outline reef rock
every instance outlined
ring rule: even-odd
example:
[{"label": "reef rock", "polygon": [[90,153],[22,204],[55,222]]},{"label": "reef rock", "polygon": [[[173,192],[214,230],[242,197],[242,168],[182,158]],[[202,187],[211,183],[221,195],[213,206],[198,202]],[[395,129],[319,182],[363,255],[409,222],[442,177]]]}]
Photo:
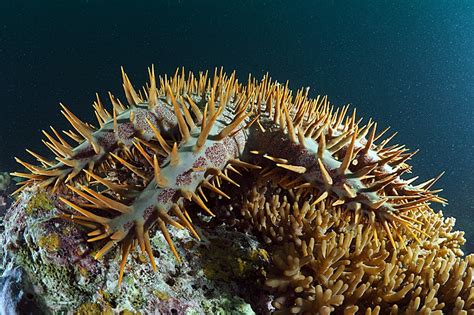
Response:
[{"label": "reef rock", "polygon": [[[267,313],[270,299],[261,292],[255,276],[262,271],[268,260],[267,254],[255,239],[239,232],[230,232],[217,227],[209,237],[205,231],[199,231],[206,238],[198,242],[182,230],[170,229],[171,237],[180,240],[178,250],[182,259],[180,264],[169,250],[164,238],[159,232],[150,238],[158,269],[155,274],[140,252],[132,252],[122,286],[118,289],[117,282],[120,259],[114,258],[120,252],[112,251],[106,256],[113,259],[98,261],[92,257],[98,247],[86,241],[86,230],[76,224],[56,217],[60,212],[56,196],[33,187],[25,191],[8,211],[3,220],[5,230],[0,236],[0,241],[3,245],[2,269],[5,270],[0,282],[2,314],[40,314],[39,310],[54,313],[60,312],[80,314],[114,313],[205,314],[244,314]],[[257,305],[255,311],[243,298]]]}]

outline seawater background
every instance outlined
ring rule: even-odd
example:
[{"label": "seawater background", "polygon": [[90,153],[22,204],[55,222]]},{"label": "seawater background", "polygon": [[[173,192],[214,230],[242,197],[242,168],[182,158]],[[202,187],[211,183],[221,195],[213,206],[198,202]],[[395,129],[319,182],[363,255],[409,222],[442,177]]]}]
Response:
[{"label": "seawater background", "polygon": [[223,65],[229,72],[235,68],[241,81],[245,81],[249,71],[259,78],[268,70],[273,78],[283,82],[289,79],[291,88],[311,86],[310,95],[327,94],[333,103],[341,105],[350,103],[357,107],[359,115],[374,118],[382,128],[390,126],[399,133],[394,142],[406,144],[409,149],[421,149],[411,162],[415,174],[425,181],[445,170],[446,174],[436,186],[444,188],[442,195],[450,200],[450,205],[443,210],[446,215],[458,217],[457,227],[466,231],[469,251],[474,250],[474,169],[474,1],[368,1],[354,2],[322,1],[107,1],[21,1],[3,0],[0,4],[0,96],[2,121],[0,125],[0,171],[11,171],[17,169],[13,156],[26,157],[25,147],[43,153],[40,130],[52,125],[58,128],[69,128],[59,110],[58,101],[65,102],[82,120],[95,121],[91,105],[97,90],[104,98],[109,90],[123,99],[120,78],[120,65],[124,65],[135,86],[145,84],[147,67],[154,62],[157,73],[172,74],[177,66],[185,66],[187,70],[204,70]]}]

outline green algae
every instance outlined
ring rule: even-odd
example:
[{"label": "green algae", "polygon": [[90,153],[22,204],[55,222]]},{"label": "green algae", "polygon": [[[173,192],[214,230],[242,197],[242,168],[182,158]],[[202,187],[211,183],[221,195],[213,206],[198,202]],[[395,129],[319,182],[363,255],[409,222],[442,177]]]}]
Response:
[{"label": "green algae", "polygon": [[210,280],[217,280],[228,281],[235,279],[245,278],[259,270],[259,265],[262,260],[268,261],[268,253],[263,249],[258,248],[250,251],[247,251],[234,244],[228,244],[228,241],[224,240],[213,240],[210,250],[206,250],[206,252],[203,256],[203,270],[206,277]]},{"label": "green algae", "polygon": [[40,236],[38,240],[38,246],[50,253],[56,252],[59,250],[60,246],[60,240],[59,236],[55,233],[51,233],[49,234]]},{"label": "green algae", "polygon": [[31,197],[27,203],[25,208],[25,212],[30,215],[34,215],[36,212],[41,211],[50,211],[54,208],[53,204],[51,200],[51,196],[46,193],[47,192],[42,191],[38,191],[38,192],[31,196]]},{"label": "green algae", "polygon": [[62,301],[66,299],[72,302],[72,304],[77,303],[84,299],[84,295],[79,289],[74,286],[67,285],[63,285],[60,291],[50,289],[55,288],[57,283],[70,283],[72,275],[72,271],[67,267],[51,263],[47,263],[41,260],[37,260],[32,257],[30,248],[24,247],[20,247],[16,253],[15,262],[26,270],[30,276],[33,283],[41,284],[41,286],[45,289],[43,296],[48,303]]},{"label": "green algae", "polygon": [[75,313],[75,315],[79,315],[98,314],[103,314],[102,311],[102,307],[97,303],[86,302],[86,303],[81,304],[78,308]]},{"label": "green algae", "polygon": [[168,301],[170,299],[170,295],[167,292],[159,290],[155,290],[154,289],[153,294],[162,301]]},{"label": "green algae", "polygon": [[84,302],[86,303],[81,304],[74,313],[74,315],[90,315],[94,314],[107,315],[113,315],[114,313],[113,309],[108,305],[101,305],[101,303],[88,302]]}]

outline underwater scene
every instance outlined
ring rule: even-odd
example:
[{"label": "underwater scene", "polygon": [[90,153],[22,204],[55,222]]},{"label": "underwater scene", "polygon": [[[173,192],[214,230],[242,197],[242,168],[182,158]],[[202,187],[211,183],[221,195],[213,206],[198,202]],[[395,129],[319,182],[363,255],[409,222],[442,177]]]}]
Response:
[{"label": "underwater scene", "polygon": [[474,1],[207,1],[16,1],[0,1],[0,95],[3,120],[0,133],[0,314],[305,314],[474,314]]}]

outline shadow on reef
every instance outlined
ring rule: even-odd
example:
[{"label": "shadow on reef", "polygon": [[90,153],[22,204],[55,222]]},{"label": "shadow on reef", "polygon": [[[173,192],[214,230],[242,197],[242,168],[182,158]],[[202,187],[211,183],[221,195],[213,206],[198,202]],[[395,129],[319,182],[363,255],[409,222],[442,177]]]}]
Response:
[{"label": "shadow on reef", "polygon": [[46,315],[50,314],[47,310],[44,302],[38,294],[36,294],[26,272],[22,268],[17,266],[12,269],[5,271],[0,280],[0,315]]}]

